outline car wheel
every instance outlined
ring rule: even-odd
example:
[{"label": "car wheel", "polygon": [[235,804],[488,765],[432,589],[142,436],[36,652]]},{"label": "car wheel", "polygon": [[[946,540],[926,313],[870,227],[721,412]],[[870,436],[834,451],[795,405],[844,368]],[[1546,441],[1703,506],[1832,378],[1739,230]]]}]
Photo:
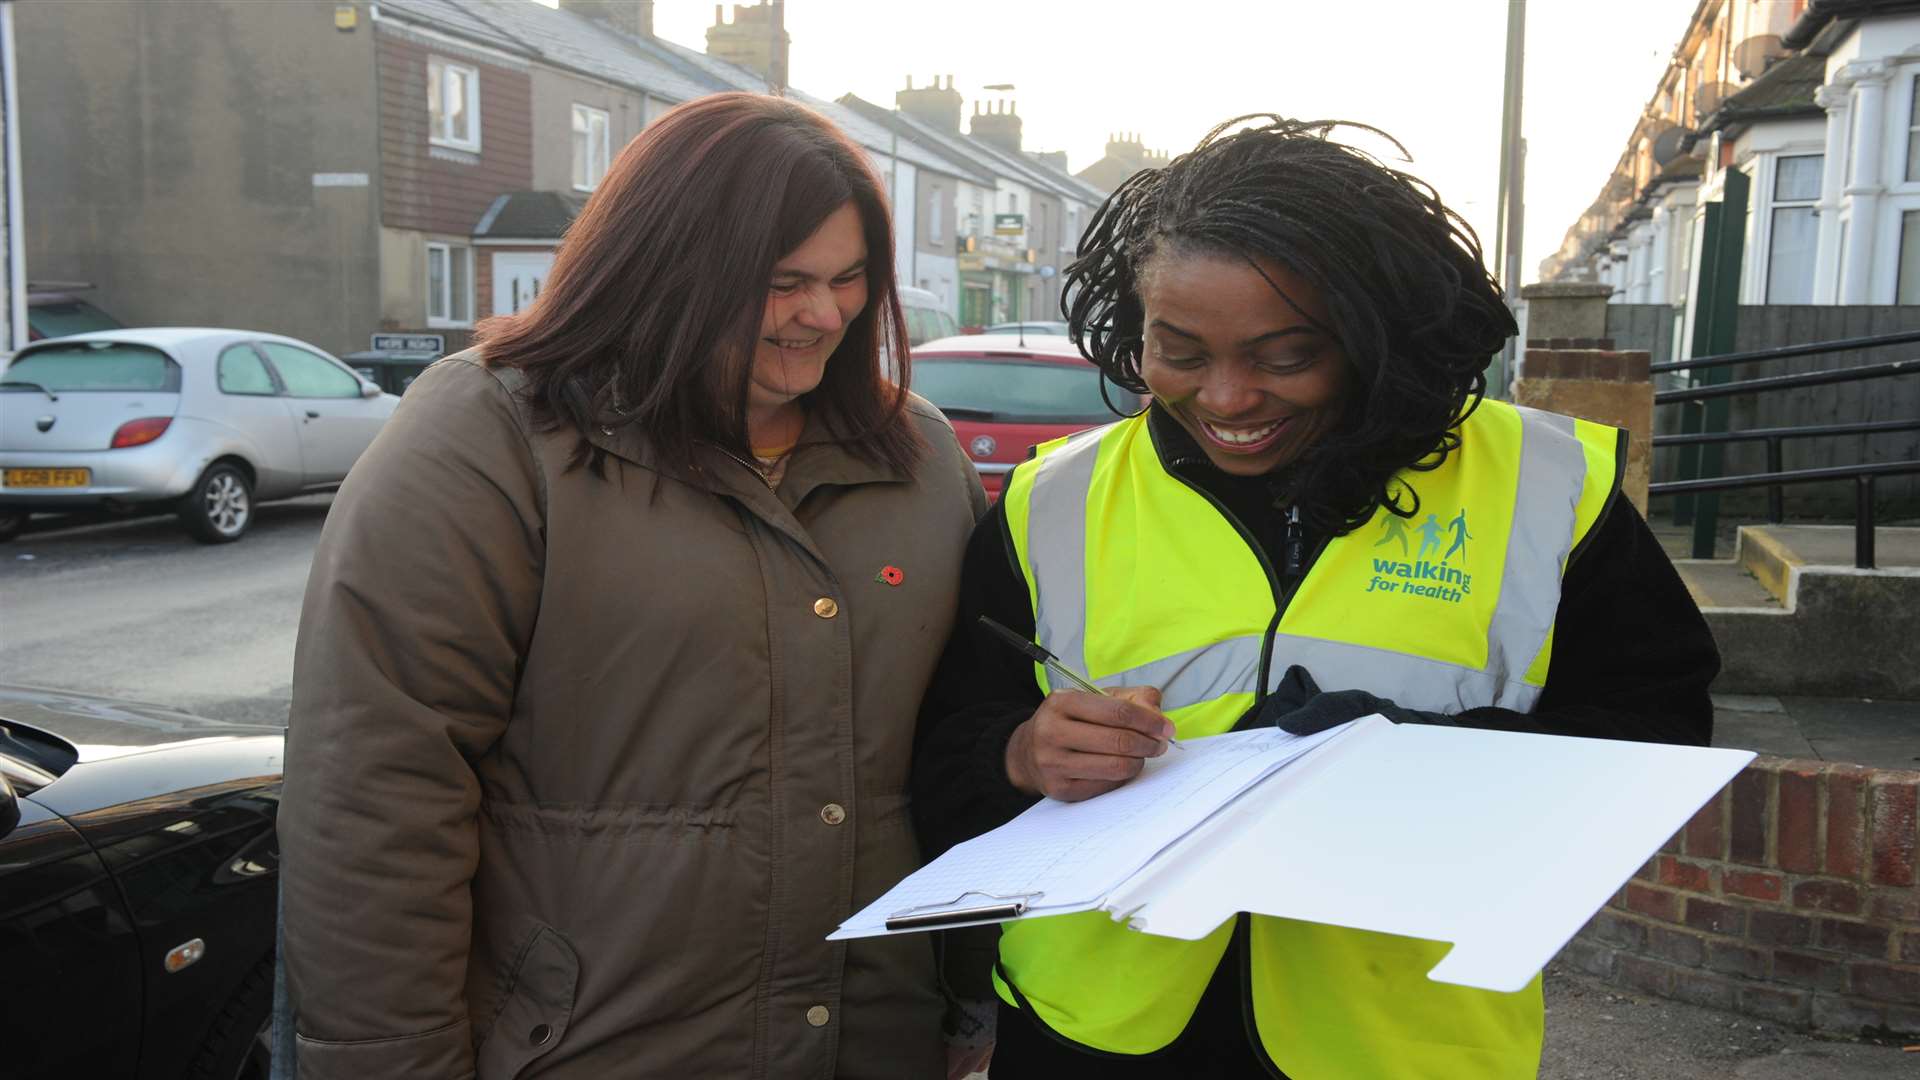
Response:
[{"label": "car wheel", "polygon": [[268,1080],[271,1073],[272,1043],[271,1023],[274,965],[272,957],[268,957],[254,968],[215,1018],[206,1038],[185,1075],[193,1080]]},{"label": "car wheel", "polygon": [[0,543],[13,540],[23,532],[28,520],[29,515],[25,513],[5,513],[0,515]]},{"label": "car wheel", "polygon": [[179,516],[186,530],[197,540],[211,544],[232,542],[240,538],[252,523],[252,500],[250,483],[245,473],[234,465],[222,463],[210,467],[200,478],[180,507]]}]

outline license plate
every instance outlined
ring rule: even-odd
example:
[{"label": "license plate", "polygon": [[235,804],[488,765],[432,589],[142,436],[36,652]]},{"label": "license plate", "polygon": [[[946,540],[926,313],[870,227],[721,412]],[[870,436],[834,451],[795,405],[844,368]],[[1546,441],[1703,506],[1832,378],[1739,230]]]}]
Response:
[{"label": "license plate", "polygon": [[85,487],[90,484],[90,470],[69,468],[12,468],[4,470],[4,486],[11,488],[60,488]]}]

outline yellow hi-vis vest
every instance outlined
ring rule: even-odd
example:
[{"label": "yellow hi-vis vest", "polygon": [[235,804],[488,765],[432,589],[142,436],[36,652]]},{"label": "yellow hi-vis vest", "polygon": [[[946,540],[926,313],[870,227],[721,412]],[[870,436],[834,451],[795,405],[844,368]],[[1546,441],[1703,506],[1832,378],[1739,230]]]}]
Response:
[{"label": "yellow hi-vis vest", "polygon": [[[1563,568],[1617,491],[1625,434],[1603,426],[1488,400],[1460,425],[1461,447],[1432,472],[1405,471],[1397,480],[1421,499],[1412,521],[1378,510],[1362,528],[1329,541],[1286,603],[1273,644],[1270,679],[1301,663],[1323,689],[1364,689],[1412,709],[1453,713],[1484,705],[1531,711],[1545,683]],[[1256,546],[1207,496],[1166,472],[1144,415],[1046,444],[1011,474],[1003,499],[1009,530],[1034,606],[1038,641],[1104,687],[1155,685],[1180,738],[1227,732],[1254,700],[1263,638],[1275,615],[1280,584]],[[1426,976],[1449,945],[1281,918],[1252,916],[1246,976],[1260,1044],[1292,1080],[1534,1077],[1544,1030],[1540,982],[1504,995],[1430,981]],[[1002,998],[1076,1044],[1098,1051],[1139,1056],[1166,1047],[1183,1031],[1229,943],[1236,919],[1195,943],[1134,932],[1101,911],[1010,923],[1004,929],[995,981]],[[1419,904],[1418,883],[1409,881],[1407,903]]]}]

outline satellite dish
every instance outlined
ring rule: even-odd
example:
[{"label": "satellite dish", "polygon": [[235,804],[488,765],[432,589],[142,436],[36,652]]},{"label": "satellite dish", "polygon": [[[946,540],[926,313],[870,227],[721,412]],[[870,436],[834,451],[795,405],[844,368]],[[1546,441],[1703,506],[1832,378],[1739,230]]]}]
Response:
[{"label": "satellite dish", "polygon": [[1697,122],[1703,123],[1713,115],[1739,88],[1729,83],[1716,82],[1703,85],[1695,91],[1694,114]]},{"label": "satellite dish", "polygon": [[1759,77],[1775,59],[1785,56],[1788,52],[1778,35],[1759,35],[1745,39],[1735,47],[1732,54],[1733,65],[1742,77],[1749,80]]},{"label": "satellite dish", "polygon": [[1684,141],[1689,134],[1688,129],[1675,125],[1667,128],[1655,137],[1651,149],[1651,156],[1655,164],[1663,168],[1681,155]]}]

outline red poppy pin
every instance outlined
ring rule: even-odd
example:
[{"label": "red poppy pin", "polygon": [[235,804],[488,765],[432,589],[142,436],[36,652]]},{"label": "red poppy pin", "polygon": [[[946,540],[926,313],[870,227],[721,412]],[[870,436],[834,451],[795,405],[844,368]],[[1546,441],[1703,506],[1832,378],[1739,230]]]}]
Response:
[{"label": "red poppy pin", "polygon": [[884,583],[889,586],[899,586],[904,580],[904,572],[896,566],[889,565],[883,567],[876,576],[875,580]]}]

